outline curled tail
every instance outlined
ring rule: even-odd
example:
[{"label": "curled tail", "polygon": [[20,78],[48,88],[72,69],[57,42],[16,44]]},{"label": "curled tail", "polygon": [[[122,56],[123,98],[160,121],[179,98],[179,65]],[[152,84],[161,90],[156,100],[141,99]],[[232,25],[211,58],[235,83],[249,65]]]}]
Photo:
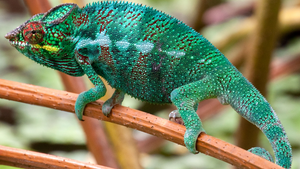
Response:
[{"label": "curled tail", "polygon": [[[229,90],[220,97],[218,97],[221,103],[229,103],[239,114],[250,122],[254,124],[264,133],[271,144],[275,155],[275,163],[285,168],[291,168],[292,154],[292,150],[284,129],[276,114],[264,97],[260,94],[258,90],[243,77],[239,78],[239,79],[232,83],[228,87]],[[266,159],[273,162],[271,155],[263,148],[256,147],[249,150],[249,151]]]}]

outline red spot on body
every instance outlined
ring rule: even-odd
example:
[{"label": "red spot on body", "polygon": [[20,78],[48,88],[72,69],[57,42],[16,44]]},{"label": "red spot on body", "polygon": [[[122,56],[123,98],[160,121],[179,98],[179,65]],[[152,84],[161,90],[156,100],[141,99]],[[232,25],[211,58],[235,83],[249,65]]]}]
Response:
[{"label": "red spot on body", "polygon": [[97,24],[98,25],[100,26],[100,32],[104,31],[107,25],[111,22],[112,22],[112,19],[110,19],[116,15],[112,15],[113,11],[114,10],[110,10],[110,11],[105,14],[107,15],[103,14],[107,11],[105,9],[103,10],[98,11],[97,16],[95,19],[98,21]]},{"label": "red spot on body", "polygon": [[127,16],[128,14],[132,14],[133,12],[132,11],[128,11],[125,15],[124,17],[125,17],[129,18]]},{"label": "red spot on body", "polygon": [[132,79],[136,81],[138,80],[141,84],[145,85],[147,82],[147,58],[149,57],[148,54],[144,54],[140,52],[140,55],[137,61],[136,62],[136,63],[132,69],[131,78]]},{"label": "red spot on body", "polygon": [[75,53],[77,57],[77,60],[79,61],[79,65],[80,64],[90,65],[90,62],[88,57],[83,55],[79,54],[77,50],[76,49]]},{"label": "red spot on body", "polygon": [[132,21],[133,21],[138,17],[140,16],[140,13],[139,13],[135,16],[133,16]]},{"label": "red spot on body", "polygon": [[101,22],[100,23],[100,32],[103,32],[106,28],[109,23],[113,21],[111,20],[105,20]]},{"label": "red spot on body", "polygon": [[31,49],[34,53],[37,52],[35,53],[40,53],[40,49],[35,47],[32,47]]},{"label": "red spot on body", "polygon": [[70,26],[67,20],[63,23],[66,25],[67,25],[66,28],[66,30],[70,30]]},{"label": "red spot on body", "polygon": [[115,75],[116,71],[116,67],[115,67],[113,58],[110,52],[109,51],[109,47],[107,47],[101,46],[101,54],[98,58],[99,61],[110,67],[110,69]]},{"label": "red spot on body", "polygon": [[81,15],[80,13],[80,16],[73,20],[74,25],[78,27],[78,26],[83,25],[87,25],[89,22],[89,16],[86,14],[82,13]]}]

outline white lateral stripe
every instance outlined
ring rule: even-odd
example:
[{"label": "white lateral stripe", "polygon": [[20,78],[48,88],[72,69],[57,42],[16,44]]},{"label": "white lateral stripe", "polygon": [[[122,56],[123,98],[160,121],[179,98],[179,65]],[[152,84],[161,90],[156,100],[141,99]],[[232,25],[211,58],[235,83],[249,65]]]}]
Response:
[{"label": "white lateral stripe", "polygon": [[167,54],[167,55],[171,56],[175,56],[177,58],[185,55],[185,52],[179,51],[170,51],[166,52]]},{"label": "white lateral stripe", "polygon": [[78,37],[74,38],[74,41],[80,41],[76,44],[76,48],[79,49],[87,45],[93,45],[98,46],[109,47],[110,43],[111,45],[111,40],[110,40],[108,35],[105,35],[106,30],[102,32],[97,34],[96,39],[94,40],[90,39],[92,38],[86,39],[81,39]]},{"label": "white lateral stripe", "polygon": [[144,53],[142,54],[146,54],[150,52],[151,52],[152,48],[153,49],[154,46],[155,45],[150,42],[140,42],[136,44],[134,44],[135,46],[138,50],[138,51]]},{"label": "white lateral stripe", "polygon": [[125,40],[120,40],[122,41],[118,41],[117,40],[116,45],[118,48],[118,49],[122,51],[127,50],[130,44],[129,42]]}]

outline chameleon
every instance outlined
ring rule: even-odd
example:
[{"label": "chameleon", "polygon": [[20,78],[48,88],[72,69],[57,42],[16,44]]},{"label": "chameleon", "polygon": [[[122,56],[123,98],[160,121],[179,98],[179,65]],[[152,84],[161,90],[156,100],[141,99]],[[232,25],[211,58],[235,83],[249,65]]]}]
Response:
[{"label": "chameleon", "polygon": [[[75,104],[75,113],[81,121],[86,104],[97,100],[106,94],[106,89],[100,77],[106,79],[110,86],[116,89],[112,97],[105,102],[102,107],[102,113],[108,117],[114,105],[122,103],[125,93],[140,100],[158,104],[172,103],[178,108],[171,116],[177,117],[180,115],[185,125],[184,143],[191,153],[199,153],[196,149],[196,142],[200,132],[205,132],[200,119],[196,113],[199,102],[211,98],[216,98],[224,105],[228,104],[243,117],[255,125],[265,134],[272,146],[275,156],[275,163],[285,168],[291,168],[292,150],[285,131],[275,112],[264,97],[260,93],[227,59],[222,53],[200,34],[176,18],[150,7],[126,2],[104,2],[91,3],[80,9],[76,4],[68,3],[57,6],[44,13],[37,14],[12,31],[6,34],[5,38],[9,40],[10,44],[27,57],[42,65],[58,70],[72,76],[81,76],[86,75],[93,84],[93,88],[79,94]],[[248,150],[273,162],[272,156],[264,148],[256,147]]]}]

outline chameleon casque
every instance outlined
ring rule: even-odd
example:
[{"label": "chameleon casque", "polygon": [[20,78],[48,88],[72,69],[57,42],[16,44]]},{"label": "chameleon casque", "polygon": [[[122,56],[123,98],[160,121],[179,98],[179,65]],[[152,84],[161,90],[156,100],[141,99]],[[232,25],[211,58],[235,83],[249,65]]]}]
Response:
[{"label": "chameleon casque", "polygon": [[[121,104],[125,93],[141,100],[153,103],[174,103],[186,126],[186,132],[184,136],[185,145],[191,153],[197,153],[195,146],[198,135],[204,131],[200,120],[196,113],[196,109],[200,101],[211,98],[217,98],[223,104],[229,104],[242,116],[262,130],[270,142],[272,146],[277,164],[285,168],[290,168],[292,156],[291,147],[281,123],[265,98],[243,76],[225,57],[220,51],[201,35],[180,21],[166,14],[146,6],[123,2],[101,2],[88,5],[81,9],[75,4],[63,4],[55,7],[45,13],[37,14],[5,36],[17,50],[38,63],[60,71],[73,76],[81,76],[86,74],[95,87],[79,95],[75,107],[76,114],[81,121],[85,105],[102,97],[106,93],[106,89],[99,75],[106,79],[112,87],[116,89],[112,97],[104,103],[102,111],[107,117],[115,104]],[[273,160],[269,153],[264,149],[257,147],[249,150],[272,161]]]}]

